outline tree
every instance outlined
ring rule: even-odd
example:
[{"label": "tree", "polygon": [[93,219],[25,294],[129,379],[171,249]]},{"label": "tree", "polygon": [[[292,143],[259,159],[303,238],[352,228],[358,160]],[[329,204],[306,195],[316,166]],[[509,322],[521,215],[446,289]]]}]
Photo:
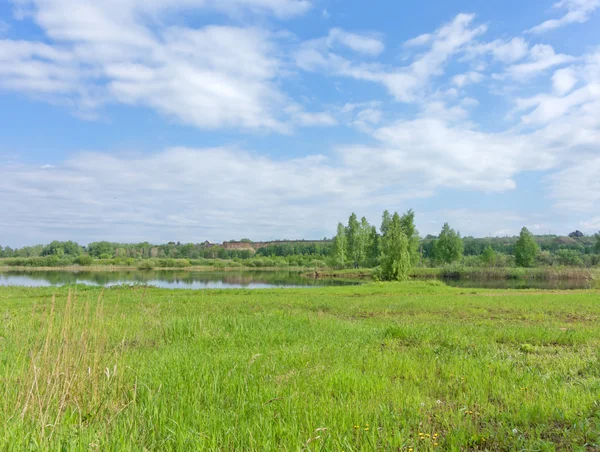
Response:
[{"label": "tree", "polygon": [[358,259],[358,263],[360,267],[365,267],[368,263],[368,255],[369,243],[371,235],[371,227],[364,215],[361,219],[359,234]]},{"label": "tree", "polygon": [[596,239],[596,243],[595,244],[594,249],[597,254],[600,254],[600,231],[596,234],[595,235]]},{"label": "tree", "polygon": [[362,252],[361,247],[361,226],[359,222],[355,213],[352,213],[348,221],[348,225],[346,229],[347,241],[347,252],[348,260],[353,263],[354,268],[358,268],[361,257]]},{"label": "tree", "polygon": [[385,234],[381,237],[381,246],[382,250],[381,259],[381,265],[379,271],[379,276],[382,280],[389,281],[401,281],[407,279],[412,265],[411,263],[410,244],[402,226],[402,220],[396,212],[387,226]]},{"label": "tree", "polygon": [[339,222],[337,229],[337,233],[334,239],[334,246],[332,255],[333,259],[334,265],[343,268],[346,264],[346,260],[347,242],[346,231],[343,224]]},{"label": "tree", "polygon": [[373,226],[371,228],[368,247],[367,250],[367,260],[369,266],[376,266],[378,262],[380,255],[380,244],[381,238],[377,231],[377,227]]},{"label": "tree", "polygon": [[382,217],[382,222],[380,230],[382,236],[385,235],[388,229],[390,224],[391,224],[392,218],[388,210],[384,210]]},{"label": "tree", "polygon": [[433,242],[433,256],[436,261],[440,263],[444,263],[448,264],[459,260],[462,258],[464,247],[463,241],[460,234],[450,227],[448,223],[445,223],[438,238]]},{"label": "tree", "polygon": [[481,255],[481,261],[486,265],[492,267],[490,266],[495,266],[497,257],[495,252],[491,245],[488,245],[483,251]]},{"label": "tree", "polygon": [[530,267],[534,265],[536,257],[539,251],[539,248],[532,235],[526,227],[523,227],[514,248],[515,261],[518,267]]},{"label": "tree", "polygon": [[418,252],[420,241],[416,227],[414,223],[415,213],[411,208],[400,218],[401,226],[408,240],[409,244],[409,252],[411,257],[411,261],[413,265],[417,264],[419,260],[419,252]]}]

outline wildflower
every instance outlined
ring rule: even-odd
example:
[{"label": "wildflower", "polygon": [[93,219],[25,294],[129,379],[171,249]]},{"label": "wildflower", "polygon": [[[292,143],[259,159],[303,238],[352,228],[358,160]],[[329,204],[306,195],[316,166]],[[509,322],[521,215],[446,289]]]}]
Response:
[{"label": "wildflower", "polygon": [[442,404],[442,401],[438,399],[436,402],[439,406],[440,405]]},{"label": "wildflower", "polygon": [[361,427],[358,425],[354,425],[354,429],[358,429]]},{"label": "wildflower", "polygon": [[426,406],[425,405],[424,401],[423,403],[422,401],[420,405],[422,406],[420,407],[422,407]]},{"label": "wildflower", "polygon": [[365,431],[369,431],[369,427],[365,427],[364,429]]},{"label": "wildflower", "polygon": [[517,434],[518,432],[519,431],[515,428],[512,430],[513,434]]},{"label": "wildflower", "polygon": [[434,446],[437,447],[438,445],[437,441],[436,443],[435,441]]}]

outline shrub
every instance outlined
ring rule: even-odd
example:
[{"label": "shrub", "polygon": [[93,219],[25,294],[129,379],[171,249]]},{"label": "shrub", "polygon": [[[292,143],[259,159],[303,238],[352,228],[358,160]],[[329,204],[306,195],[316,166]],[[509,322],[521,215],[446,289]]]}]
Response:
[{"label": "shrub", "polygon": [[81,266],[88,266],[92,265],[93,261],[92,257],[88,255],[80,255],[75,259],[74,263]]}]

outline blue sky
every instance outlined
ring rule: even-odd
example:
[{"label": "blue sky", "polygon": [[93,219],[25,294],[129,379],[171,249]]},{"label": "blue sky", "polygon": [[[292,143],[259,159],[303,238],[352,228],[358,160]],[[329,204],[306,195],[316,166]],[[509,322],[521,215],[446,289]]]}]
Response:
[{"label": "blue sky", "polygon": [[420,234],[437,233],[446,220],[464,235],[514,235],[524,224],[536,233],[597,232],[600,221],[600,0],[465,1],[261,0],[10,0],[0,3],[0,228],[0,244],[18,246],[57,239],[135,241],[219,241],[243,237],[264,239],[332,236],[336,225],[354,211],[377,224],[382,211],[416,209]]}]

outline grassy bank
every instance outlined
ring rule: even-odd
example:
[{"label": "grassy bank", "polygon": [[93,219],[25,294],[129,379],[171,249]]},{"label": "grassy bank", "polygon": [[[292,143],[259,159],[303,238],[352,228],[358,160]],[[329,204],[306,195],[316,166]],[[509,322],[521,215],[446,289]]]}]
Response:
[{"label": "grassy bank", "polygon": [[489,268],[454,266],[446,266],[448,267],[430,268],[414,268],[411,273],[412,277],[423,279],[432,278],[475,279],[485,280],[504,279],[547,280],[590,280],[600,275],[600,269],[590,269],[575,267],[549,267],[527,268]]},{"label": "grassy bank", "polygon": [[300,290],[173,291],[141,288],[83,289],[76,293],[63,289],[0,288],[0,374],[4,382],[0,387],[0,450],[348,450],[579,450],[597,450],[600,432],[600,308],[598,291],[556,292],[465,290],[449,288],[433,281]]},{"label": "grassy bank", "polygon": [[[444,267],[414,267],[410,272],[409,276],[414,279],[442,279],[446,278],[453,279],[496,280],[539,280],[543,281],[562,280],[582,280],[586,281],[600,279],[600,269],[590,269],[575,267],[550,267],[528,268],[496,268],[452,266]],[[373,278],[374,269],[319,269],[306,272],[306,276],[331,277],[342,277],[367,280]]]}]

